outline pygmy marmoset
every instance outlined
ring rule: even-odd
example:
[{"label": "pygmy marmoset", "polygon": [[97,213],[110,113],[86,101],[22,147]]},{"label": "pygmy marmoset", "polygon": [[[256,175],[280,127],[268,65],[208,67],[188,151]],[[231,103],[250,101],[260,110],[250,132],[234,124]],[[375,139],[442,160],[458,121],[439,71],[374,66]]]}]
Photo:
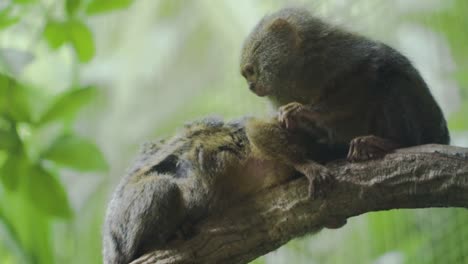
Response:
[{"label": "pygmy marmoset", "polygon": [[270,100],[275,108],[279,108],[279,119],[286,128],[308,131],[311,140],[317,140],[316,131],[325,131],[328,136],[327,141],[336,146],[345,146],[346,151],[342,153],[337,152],[336,158],[345,157],[352,161],[366,160],[380,156],[396,148],[429,143],[449,144],[449,135],[444,116],[421,76],[405,56],[387,45],[347,31],[326,23],[304,10],[295,8],[286,8],[266,16],[257,24],[244,43],[241,56],[241,73],[247,81],[250,89],[259,96],[265,96]]},{"label": "pygmy marmoset", "polygon": [[[103,255],[105,264],[119,264],[128,263],[152,249],[163,248],[180,233],[184,235],[184,227],[193,225],[199,219],[209,214],[219,212],[247,195],[287,180],[299,172],[306,175],[313,173],[315,161],[327,156],[327,144],[321,145],[311,141],[304,145],[306,134],[299,131],[291,131],[284,129],[276,119],[267,121],[251,119],[247,121],[225,123],[217,119],[210,118],[195,122],[186,126],[184,130],[166,141],[146,144],[130,170],[117,187],[108,206],[103,231]],[[312,181],[320,186],[317,193],[324,192],[333,182],[329,180],[315,177]],[[332,219],[324,219],[324,227],[334,227],[337,223]]]}]

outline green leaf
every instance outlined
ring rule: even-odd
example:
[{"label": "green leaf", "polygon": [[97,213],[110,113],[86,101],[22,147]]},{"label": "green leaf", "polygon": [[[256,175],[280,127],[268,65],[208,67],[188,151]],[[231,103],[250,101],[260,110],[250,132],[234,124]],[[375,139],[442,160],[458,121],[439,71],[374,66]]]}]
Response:
[{"label": "green leaf", "polygon": [[88,26],[81,21],[73,20],[68,23],[70,38],[70,40],[78,56],[78,59],[82,62],[87,62],[91,60],[94,56],[95,52],[94,42],[92,33]]},{"label": "green leaf", "polygon": [[8,27],[12,25],[17,23],[20,19],[20,17],[18,16],[13,16],[9,13],[12,9],[11,5],[10,7],[4,8],[4,9],[0,11],[0,30]]},{"label": "green leaf", "polygon": [[62,166],[81,171],[104,171],[108,169],[107,163],[97,146],[88,140],[72,135],[66,135],[59,138],[51,145],[49,149],[44,152],[42,158],[53,161]]},{"label": "green leaf", "polygon": [[0,75],[0,114],[7,112],[7,104],[9,100],[7,100],[7,96],[10,89],[11,88],[9,88],[12,83],[12,81],[8,76],[1,74]]},{"label": "green leaf", "polygon": [[3,149],[9,149],[13,148],[14,144],[13,145],[14,141],[13,140],[14,138],[10,131],[5,131],[0,129],[0,150]]},{"label": "green leaf", "polygon": [[5,187],[10,190],[14,190],[17,188],[20,177],[24,177],[28,176],[28,163],[26,158],[23,153],[15,153],[9,156],[5,162],[0,170],[0,177]]},{"label": "green leaf", "polygon": [[88,87],[69,90],[61,94],[56,98],[51,106],[43,115],[40,120],[40,123],[43,124],[51,121],[62,120],[69,121],[73,119],[76,115],[79,110],[86,104],[90,102],[96,96],[97,92],[97,88],[93,86],[88,86]]},{"label": "green leaf", "polygon": [[0,129],[0,150],[3,149],[10,151],[12,151],[20,146],[20,142],[17,134],[10,130],[8,130]]},{"label": "green leaf", "polygon": [[49,44],[52,49],[57,49],[67,42],[69,39],[67,24],[62,22],[56,21],[48,21],[48,23],[47,23],[44,31],[44,35]]},{"label": "green leaf", "polygon": [[7,219],[7,216],[0,207],[0,233],[2,236],[2,244],[6,246],[7,250],[14,255],[19,258],[19,262],[24,263],[28,263],[27,253],[23,246],[13,223]]},{"label": "green leaf", "polygon": [[37,0],[13,0],[14,3],[21,4],[28,4],[33,3]]},{"label": "green leaf", "polygon": [[55,175],[48,171],[40,165],[31,166],[30,172],[27,193],[31,201],[41,210],[50,215],[63,218],[68,218],[72,216],[72,211],[69,204],[65,189]]},{"label": "green leaf", "polygon": [[107,0],[94,0],[89,3],[89,4],[86,10],[86,13],[90,15],[98,14],[107,12],[120,9],[126,8],[132,4],[133,0],[115,0],[111,1]]},{"label": "green leaf", "polygon": [[11,87],[10,96],[9,98],[10,100],[9,104],[8,104],[11,116],[17,121],[31,122],[31,116],[28,90],[25,86],[18,84]]},{"label": "green leaf", "polygon": [[15,80],[5,75],[0,74],[0,114],[4,114],[9,116],[16,121],[31,122],[31,108],[29,100],[30,100],[28,88],[27,87],[17,83]]},{"label": "green leaf", "polygon": [[80,6],[81,2],[81,0],[66,0],[66,10],[68,15],[70,16],[74,15]]},{"label": "green leaf", "polygon": [[65,22],[53,21],[49,21],[46,26],[44,31],[44,35],[52,49],[57,49],[69,41],[71,43],[74,49],[77,54],[79,61],[84,62],[88,62],[94,57],[95,51],[93,36],[93,33],[87,25],[81,21],[74,19]]}]

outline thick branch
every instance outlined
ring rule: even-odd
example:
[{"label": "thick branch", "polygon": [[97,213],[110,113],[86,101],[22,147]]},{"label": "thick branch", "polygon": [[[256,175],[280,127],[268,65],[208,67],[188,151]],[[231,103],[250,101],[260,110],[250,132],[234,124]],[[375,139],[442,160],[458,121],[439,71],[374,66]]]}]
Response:
[{"label": "thick branch", "polygon": [[198,233],[191,240],[174,242],[165,250],[155,250],[131,263],[245,263],[278,248],[290,240],[308,233],[319,231],[331,219],[345,219],[368,212],[401,208],[456,207],[468,208],[468,149],[441,145],[425,145],[399,150],[395,153],[387,155],[384,159],[361,163],[336,162],[326,165],[337,178],[336,184],[324,200],[311,201],[307,197],[307,179],[300,178],[264,191],[253,196],[217,215],[210,216],[197,226]]}]

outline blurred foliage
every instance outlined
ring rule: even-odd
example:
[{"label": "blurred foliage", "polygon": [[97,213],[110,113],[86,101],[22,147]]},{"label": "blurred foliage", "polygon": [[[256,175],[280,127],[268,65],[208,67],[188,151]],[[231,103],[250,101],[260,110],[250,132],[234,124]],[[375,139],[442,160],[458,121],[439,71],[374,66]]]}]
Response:
[{"label": "blurred foliage", "polygon": [[[227,118],[236,118],[245,115],[265,115],[268,109],[265,101],[252,95],[237,72],[238,50],[246,33],[263,13],[279,8],[288,1],[266,0],[259,1],[107,0],[12,0],[5,3],[0,0],[0,34],[14,27],[39,29],[31,34],[31,42],[24,50],[0,47],[0,263],[101,263],[101,228],[104,209],[112,182],[95,180],[81,189],[71,188],[78,178],[108,172],[114,173],[117,182],[126,163],[134,154],[138,144],[148,138],[170,135],[185,122],[210,114],[217,114]],[[467,210],[447,209],[399,210],[373,213],[351,219],[345,227],[338,230],[325,230],[315,235],[292,241],[277,251],[253,261],[257,264],[274,263],[468,263],[467,242],[468,229],[464,224],[468,219]],[[461,89],[462,106],[448,118],[451,131],[468,131],[468,73],[467,19],[468,1],[453,0],[442,8],[413,12],[404,17],[437,32],[448,41],[457,66],[455,76]],[[319,12],[327,12],[361,25],[360,29],[372,28],[381,39],[390,40],[390,31],[402,17],[395,18],[385,9],[395,3],[386,0],[324,1],[305,1],[299,1]],[[60,59],[71,69],[64,89],[59,91],[30,82],[21,72],[39,59],[33,49],[44,46],[48,52],[63,55]],[[91,69],[120,82],[91,82],[82,77],[82,70],[97,60],[102,60]],[[56,61],[50,60],[39,73],[53,71],[48,77],[67,73],[52,66]],[[112,147],[104,157],[96,143],[103,136]],[[128,9],[137,4],[141,4],[132,13],[110,18],[120,10]],[[126,52],[126,60],[116,56]],[[105,52],[110,58],[97,58]],[[120,156],[107,157],[119,151]],[[142,59],[152,62],[143,64]],[[384,26],[388,19],[390,27]],[[87,122],[80,120],[84,115]]]},{"label": "blurred foliage", "polygon": [[[106,160],[97,146],[91,141],[77,134],[73,128],[78,112],[95,99],[98,93],[98,87],[81,85],[75,77],[67,90],[52,95],[45,89],[28,84],[21,80],[20,75],[12,69],[5,58],[10,51],[6,50],[0,58],[1,69],[0,80],[0,229],[1,236],[0,255],[0,263],[71,263],[67,260],[62,262],[54,247],[54,226],[58,223],[69,223],[75,217],[60,175],[64,169],[82,172],[105,172],[108,168]],[[93,33],[85,22],[87,15],[99,14],[129,6],[132,1],[110,1],[94,0],[90,1],[68,0],[63,2],[65,17],[55,17],[47,11],[43,13],[47,21],[42,32],[42,38],[47,41],[51,49],[56,50],[66,44],[72,45],[79,61],[72,62],[76,64],[90,61],[95,55]],[[35,8],[43,8],[44,2],[32,0],[16,0],[9,3],[0,12],[0,30],[22,23],[22,17],[27,17],[29,11]]]},{"label": "blurred foliage", "polygon": [[[105,171],[107,167],[106,161],[97,147],[90,141],[81,137],[73,132],[72,124],[77,112],[92,99],[95,88],[89,87],[71,89],[57,95],[50,102],[38,100],[39,89],[23,84],[11,77],[0,74],[0,176],[1,182],[0,197],[0,220],[9,234],[16,234],[9,237],[15,248],[21,249],[22,258],[28,259],[32,263],[53,263],[53,250],[49,240],[51,224],[57,218],[66,220],[73,216],[66,192],[60,180],[59,173],[62,168],[66,168],[82,171]],[[12,207],[12,200],[17,200],[22,206]],[[45,111],[38,111],[41,107]]]},{"label": "blurred foliage", "polygon": [[44,33],[45,36],[50,45],[53,49],[57,49],[66,43],[70,43],[76,51],[78,57],[81,62],[87,62],[92,59],[95,53],[93,39],[91,31],[86,24],[79,20],[71,19],[63,22],[61,21],[54,21],[52,20],[48,22],[45,28]]},{"label": "blurred foliage", "polygon": [[454,0],[448,8],[443,9],[430,13],[426,13],[415,16],[416,20],[424,24],[439,33],[445,36],[451,47],[451,51],[453,54],[458,67],[454,77],[459,83],[461,89],[462,105],[458,111],[449,118],[449,127],[451,131],[463,131],[468,130],[468,115],[465,114],[468,112],[468,29],[468,18],[467,14],[468,6],[468,1],[464,0]]},{"label": "blurred foliage", "polygon": [[11,7],[4,8],[4,9],[0,11],[0,30],[4,28],[8,27],[17,23],[20,19],[20,17],[18,16],[13,16],[11,13],[12,8]]},{"label": "blurred foliage", "polygon": [[[53,251],[50,242],[50,225],[56,218],[69,219],[73,214],[69,204],[68,198],[60,179],[59,174],[62,167],[82,171],[105,171],[107,167],[106,161],[97,147],[90,141],[81,137],[73,132],[72,124],[77,112],[91,100],[94,88],[89,87],[72,89],[57,95],[49,102],[38,102],[35,96],[40,90],[21,83],[8,76],[1,74],[0,79],[0,154],[1,158],[0,167],[0,177],[2,185],[0,191],[1,209],[0,220],[9,233],[16,235],[10,237],[17,248],[21,249],[24,258],[28,259],[32,263],[53,263]],[[10,206],[16,198],[24,206],[16,207]],[[38,111],[36,106],[40,103],[44,104],[45,111]],[[67,107],[59,107],[66,103]],[[31,104],[34,99],[36,105]]]}]

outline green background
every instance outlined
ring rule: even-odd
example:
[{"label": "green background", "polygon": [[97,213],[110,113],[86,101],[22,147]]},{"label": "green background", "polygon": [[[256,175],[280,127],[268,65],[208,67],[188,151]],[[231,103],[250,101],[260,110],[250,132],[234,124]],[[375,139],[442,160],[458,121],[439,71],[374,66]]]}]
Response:
[{"label": "green background", "polygon": [[[101,228],[106,204],[113,189],[143,142],[172,135],[187,121],[213,114],[229,119],[247,115],[266,116],[271,110],[267,103],[250,92],[238,69],[240,48],[245,37],[261,17],[286,5],[300,5],[336,24],[389,44],[410,58],[426,80],[448,119],[453,144],[468,147],[468,0],[418,0],[396,1],[374,0],[259,1],[163,0],[0,0],[0,263],[101,263]],[[422,210],[398,210],[374,213],[352,218],[346,226],[338,230],[325,230],[317,234],[292,241],[278,250],[258,259],[254,263],[468,263],[468,215],[465,209],[426,209]]]}]

